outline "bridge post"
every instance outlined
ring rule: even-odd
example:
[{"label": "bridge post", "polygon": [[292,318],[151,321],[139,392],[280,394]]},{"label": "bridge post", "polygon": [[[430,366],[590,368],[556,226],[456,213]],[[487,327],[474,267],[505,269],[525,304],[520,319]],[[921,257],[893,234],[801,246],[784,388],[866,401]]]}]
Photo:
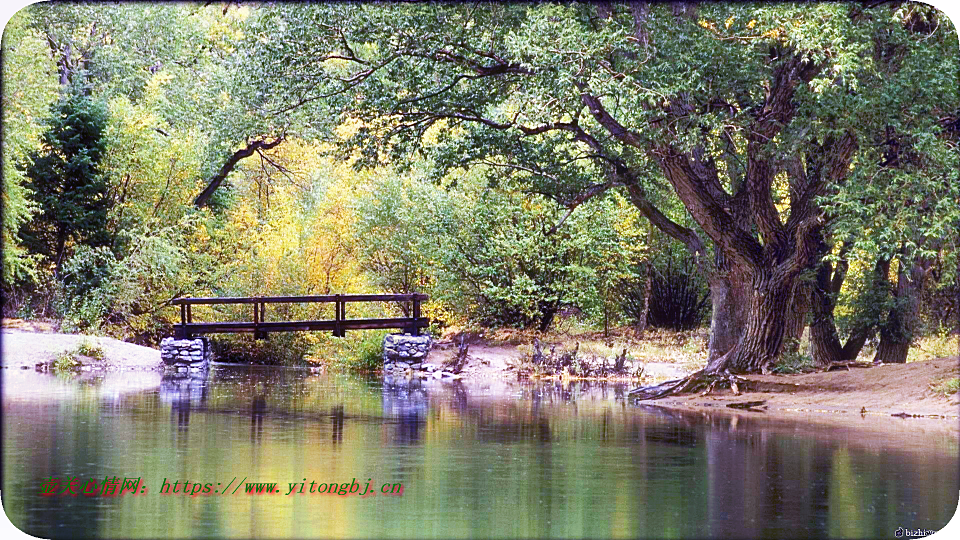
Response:
[{"label": "bridge post", "polygon": [[[260,323],[265,322],[265,318],[266,302],[260,302],[260,307],[259,311],[260,317]],[[266,339],[266,331],[260,331],[260,339]]]},{"label": "bridge post", "polygon": [[185,304],[181,304],[181,322],[180,327],[176,329],[177,339],[185,339],[189,337],[187,331],[187,312],[186,310],[187,308]]},{"label": "bridge post", "polygon": [[345,337],[345,332],[342,326],[342,321],[344,320],[345,306],[341,294],[335,294],[335,320],[333,336],[336,337]]},{"label": "bridge post", "polygon": [[420,296],[416,293],[413,298],[413,322],[411,332],[412,336],[419,336],[419,327],[418,323],[421,316]]},{"label": "bridge post", "polygon": [[254,335],[254,339],[258,339],[259,335],[259,303],[255,302],[253,304],[253,313]]}]

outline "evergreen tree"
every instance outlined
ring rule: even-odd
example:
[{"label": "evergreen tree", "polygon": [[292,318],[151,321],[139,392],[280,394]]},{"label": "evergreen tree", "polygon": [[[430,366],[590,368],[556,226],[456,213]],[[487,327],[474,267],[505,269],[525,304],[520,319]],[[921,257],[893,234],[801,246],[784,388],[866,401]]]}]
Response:
[{"label": "evergreen tree", "polygon": [[52,115],[41,138],[42,149],[30,157],[25,172],[27,179],[26,184],[37,207],[37,214],[21,228],[20,235],[24,245],[32,253],[39,254],[52,264],[58,274],[65,259],[66,252],[71,244],[85,244],[95,247],[110,245],[111,237],[107,230],[107,215],[112,205],[105,176],[101,173],[100,164],[105,148],[104,132],[106,124],[106,111],[102,105],[81,94],[66,94],[52,109]]}]

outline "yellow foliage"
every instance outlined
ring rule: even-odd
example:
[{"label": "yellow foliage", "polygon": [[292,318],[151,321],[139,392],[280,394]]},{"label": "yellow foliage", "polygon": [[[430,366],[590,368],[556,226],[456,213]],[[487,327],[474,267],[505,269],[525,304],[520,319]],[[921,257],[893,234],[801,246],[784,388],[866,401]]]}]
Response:
[{"label": "yellow foliage", "polygon": [[342,140],[346,140],[356,135],[365,124],[362,120],[354,118],[350,118],[336,127],[335,132],[338,138]]},{"label": "yellow foliage", "polygon": [[[255,156],[242,162],[234,182],[239,198],[228,214],[228,231],[221,244],[232,245],[233,254],[223,252],[231,268],[225,274],[230,276],[230,287],[244,294],[323,294],[363,292],[366,283],[355,262],[355,248],[352,230],[354,222],[353,201],[369,187],[369,174],[356,172],[347,165],[324,156],[322,145],[291,139],[266,154],[272,164],[266,166]],[[281,172],[273,163],[284,168]]]}]

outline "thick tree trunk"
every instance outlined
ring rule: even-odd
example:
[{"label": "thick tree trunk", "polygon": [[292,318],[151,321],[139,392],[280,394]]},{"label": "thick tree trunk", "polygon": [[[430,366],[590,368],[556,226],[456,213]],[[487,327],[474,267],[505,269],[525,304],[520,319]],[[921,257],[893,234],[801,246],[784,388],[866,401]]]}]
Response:
[{"label": "thick tree trunk", "polygon": [[806,326],[807,314],[810,308],[810,296],[811,296],[809,284],[802,281],[797,281],[794,290],[792,304],[787,314],[787,320],[785,334],[785,342],[792,352],[798,352],[803,332]]},{"label": "thick tree trunk", "polygon": [[753,293],[748,280],[739,269],[734,269],[724,275],[712,275],[709,280],[710,294],[712,306],[710,333],[708,348],[708,362],[712,362],[724,356],[736,346],[740,339],[747,321],[748,311],[752,298]]},{"label": "thick tree trunk", "polygon": [[881,339],[874,360],[875,363],[905,363],[910,345],[910,340],[905,340],[899,336],[894,336],[884,330],[881,330]]},{"label": "thick tree trunk", "polygon": [[922,290],[925,269],[921,264],[913,263],[909,269],[905,268],[902,259],[897,278],[897,284],[895,292],[896,304],[890,311],[886,322],[880,329],[880,341],[874,361],[876,363],[905,363],[909,347],[912,342],[916,328],[920,294]]},{"label": "thick tree trunk", "polygon": [[811,324],[811,350],[814,363],[819,367],[825,367],[837,362],[846,362],[855,360],[873,331],[869,326],[859,326],[852,331],[845,344],[841,345],[833,315],[832,306],[828,308],[821,303],[820,292],[816,291],[813,296],[814,310],[813,320]]},{"label": "thick tree trunk", "polygon": [[767,372],[782,350],[787,328],[787,313],[792,303],[795,284],[795,276],[776,276],[768,271],[760,271],[753,276],[752,284],[753,292],[747,315],[747,321],[742,334],[736,346],[724,356],[708,363],[706,370],[709,373],[727,369],[734,373]]}]

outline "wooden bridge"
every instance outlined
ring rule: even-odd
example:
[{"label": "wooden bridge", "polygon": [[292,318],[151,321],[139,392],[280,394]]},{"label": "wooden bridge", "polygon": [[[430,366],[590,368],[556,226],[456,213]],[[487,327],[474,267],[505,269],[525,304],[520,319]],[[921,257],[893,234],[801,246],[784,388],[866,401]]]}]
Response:
[{"label": "wooden bridge", "polygon": [[[270,332],[311,331],[331,331],[334,336],[343,337],[347,330],[382,329],[397,328],[413,335],[419,335],[420,329],[429,326],[429,320],[421,316],[421,303],[427,301],[429,296],[420,294],[359,294],[349,295],[338,294],[334,295],[255,297],[195,298],[180,298],[172,300],[171,304],[181,306],[181,323],[175,326],[177,337],[183,339],[198,334],[223,333],[253,333],[256,339],[262,339]],[[335,319],[321,320],[267,321],[267,304],[300,304],[304,303],[335,303]],[[347,319],[346,304],[365,302],[411,302],[412,306],[411,317],[354,319]],[[228,304],[252,304],[252,320],[221,322],[194,322],[192,310],[193,305],[224,305]]]}]

